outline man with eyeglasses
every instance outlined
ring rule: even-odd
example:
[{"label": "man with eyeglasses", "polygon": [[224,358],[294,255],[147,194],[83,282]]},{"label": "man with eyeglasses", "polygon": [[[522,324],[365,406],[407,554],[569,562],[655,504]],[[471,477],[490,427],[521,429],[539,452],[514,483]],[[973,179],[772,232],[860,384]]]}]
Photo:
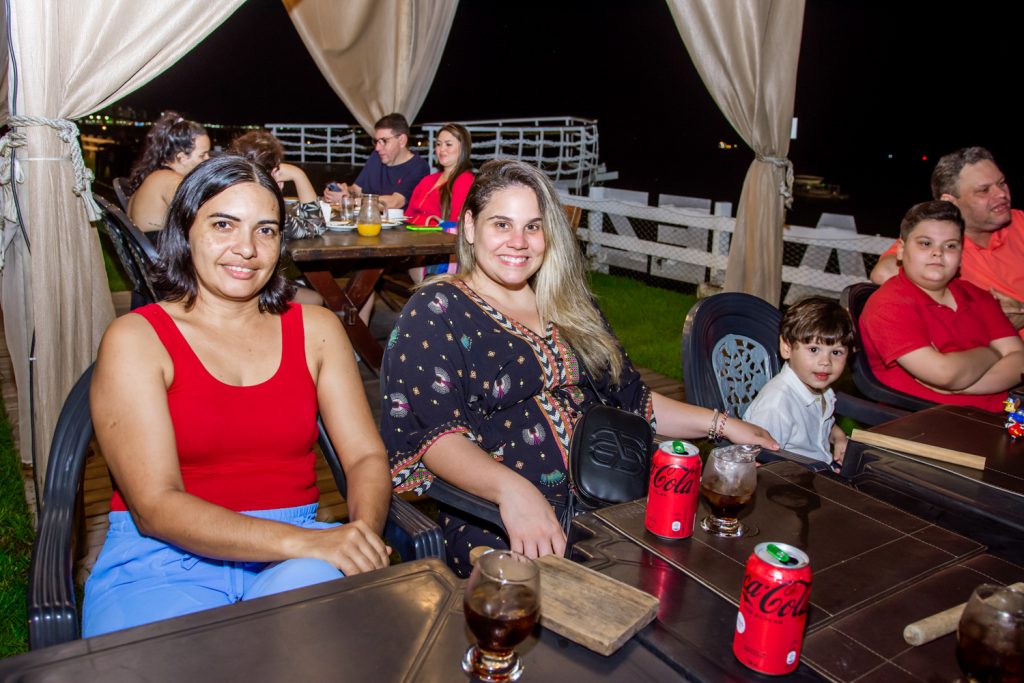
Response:
[{"label": "man with eyeglasses", "polygon": [[406,206],[415,187],[430,171],[427,162],[408,149],[409,125],[405,117],[399,113],[392,113],[385,116],[375,123],[374,142],[375,149],[353,184],[329,183],[324,192],[325,200],[333,203],[350,194],[377,194],[385,207],[398,209]]}]

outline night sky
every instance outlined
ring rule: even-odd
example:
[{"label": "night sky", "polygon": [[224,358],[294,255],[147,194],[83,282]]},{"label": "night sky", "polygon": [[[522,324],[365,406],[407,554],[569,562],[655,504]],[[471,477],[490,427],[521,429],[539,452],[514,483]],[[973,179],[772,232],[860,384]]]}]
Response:
[{"label": "night sky", "polygon": [[[996,5],[943,2],[858,2],[851,0],[807,0],[795,108],[800,133],[789,151],[798,173],[822,175],[851,195],[849,202],[796,206],[796,210],[855,212],[859,225],[887,233],[912,202],[928,199],[928,176],[939,155],[966,145],[981,144],[992,150],[1012,183],[1021,175],[1020,113],[1008,102],[1024,57],[1015,37],[1022,11],[1009,4]],[[418,122],[569,115],[600,120],[601,159],[621,175],[615,186],[736,201],[752,154],[746,147],[729,153],[717,150],[718,140],[741,143],[698,78],[664,0],[580,0],[496,2],[489,0],[461,0],[435,82],[417,118]],[[173,68],[121,102],[155,114],[172,107],[199,121],[226,123],[307,122],[355,122],[324,81],[278,0],[250,0]]]}]

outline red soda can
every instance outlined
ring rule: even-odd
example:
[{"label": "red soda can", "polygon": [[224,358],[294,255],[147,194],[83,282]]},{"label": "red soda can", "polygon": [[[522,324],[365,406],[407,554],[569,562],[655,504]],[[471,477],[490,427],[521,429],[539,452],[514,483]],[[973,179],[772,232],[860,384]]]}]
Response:
[{"label": "red soda can", "polygon": [[778,675],[793,672],[798,666],[807,615],[811,585],[811,572],[807,554],[789,544],[765,542],[756,545],[746,564],[733,645],[733,653],[741,663],[754,670],[765,674]]},{"label": "red soda can", "polygon": [[701,473],[701,462],[698,449],[691,443],[677,440],[670,442],[663,442],[655,452],[652,461],[645,520],[646,529],[657,536],[669,539],[687,538],[692,535],[699,496]]}]

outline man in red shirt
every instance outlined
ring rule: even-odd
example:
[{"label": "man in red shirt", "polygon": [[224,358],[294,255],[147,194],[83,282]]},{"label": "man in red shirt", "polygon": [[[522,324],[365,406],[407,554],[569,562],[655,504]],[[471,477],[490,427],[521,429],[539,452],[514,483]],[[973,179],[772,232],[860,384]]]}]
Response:
[{"label": "man in red shirt", "polygon": [[873,372],[879,380],[894,389],[935,402],[974,406],[1000,413],[1008,389],[1019,383],[1024,365],[1024,344],[994,298],[978,287],[958,277],[965,224],[957,207],[947,201],[931,201],[913,206],[903,220],[896,253],[903,266],[870,297],[860,318],[862,344]]},{"label": "man in red shirt", "polygon": [[[1011,209],[1011,196],[1005,177],[997,166],[991,153],[982,147],[968,147],[941,157],[932,174],[931,184],[933,199],[950,201],[959,208],[965,223],[965,238],[962,251],[961,275],[964,279],[987,291],[997,299],[1015,327],[1024,336],[1024,241],[1024,212]],[[872,281],[881,284],[896,274],[898,267],[896,245],[884,253],[871,273]]]}]

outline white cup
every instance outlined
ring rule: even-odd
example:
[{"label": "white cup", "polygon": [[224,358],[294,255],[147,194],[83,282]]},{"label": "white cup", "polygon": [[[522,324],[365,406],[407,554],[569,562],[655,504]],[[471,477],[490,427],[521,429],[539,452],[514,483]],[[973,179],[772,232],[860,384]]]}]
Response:
[{"label": "white cup", "polygon": [[400,221],[403,217],[403,209],[399,208],[388,208],[387,211],[387,219],[390,221]]}]

